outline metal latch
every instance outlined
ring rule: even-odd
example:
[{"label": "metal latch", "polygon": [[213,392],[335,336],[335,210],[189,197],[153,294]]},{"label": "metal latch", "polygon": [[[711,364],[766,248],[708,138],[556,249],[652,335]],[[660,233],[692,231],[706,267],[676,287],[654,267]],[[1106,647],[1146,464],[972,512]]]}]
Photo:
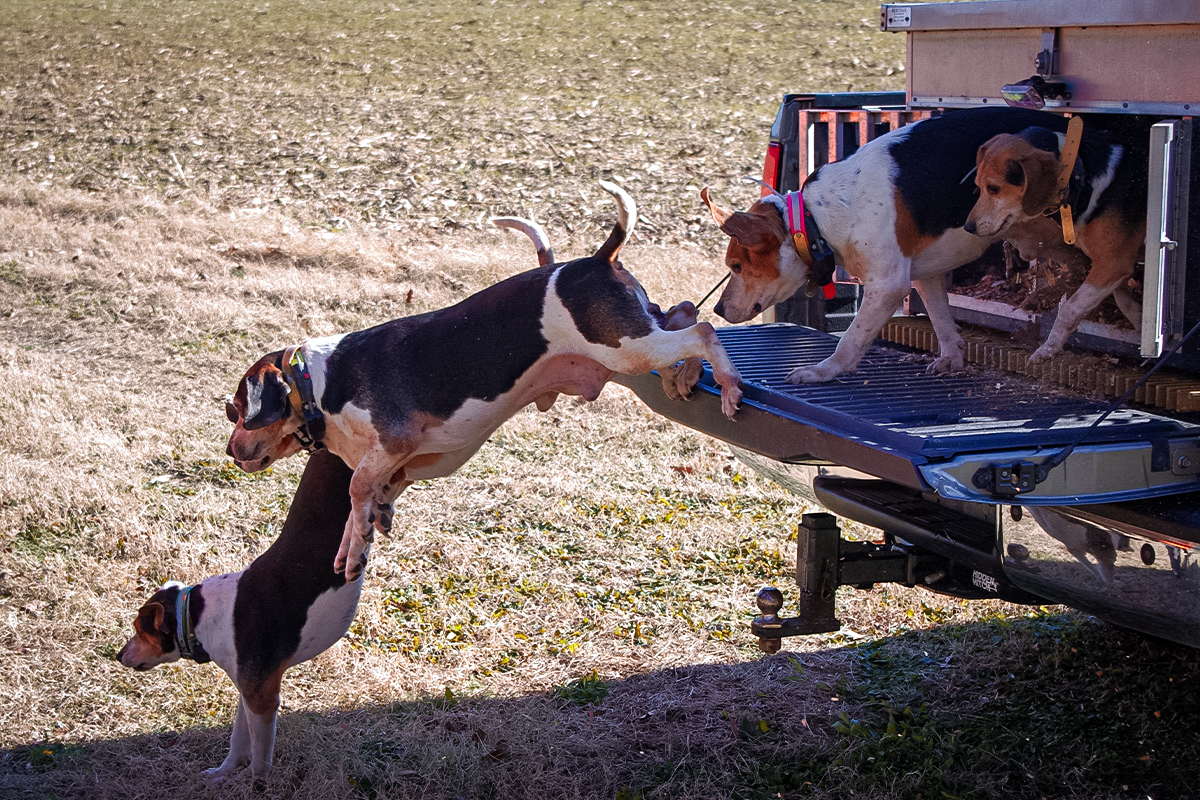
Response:
[{"label": "metal latch", "polygon": [[994,464],[982,467],[974,474],[972,481],[977,488],[998,497],[1011,497],[1032,492],[1038,483],[1047,479],[1048,471],[1045,467],[1028,461],[1024,461],[1013,464]]}]

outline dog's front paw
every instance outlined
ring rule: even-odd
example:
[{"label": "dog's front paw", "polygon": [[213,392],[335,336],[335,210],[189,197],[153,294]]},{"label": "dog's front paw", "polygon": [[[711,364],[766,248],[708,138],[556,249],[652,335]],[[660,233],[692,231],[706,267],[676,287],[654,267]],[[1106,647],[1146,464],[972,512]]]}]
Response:
[{"label": "dog's front paw", "polygon": [[664,391],[671,400],[686,400],[690,398],[693,388],[699,381],[703,373],[703,365],[701,359],[695,358],[689,358],[661,371],[662,380]]},{"label": "dog's front paw", "polygon": [[786,383],[797,385],[827,382],[837,375],[837,371],[823,368],[825,361],[811,367],[801,367],[793,370],[785,377]]},{"label": "dog's front paw", "polygon": [[1044,344],[1028,358],[1028,364],[1034,364],[1043,363],[1051,360],[1057,354],[1057,349]]},{"label": "dog's front paw", "polygon": [[940,356],[929,365],[926,370],[926,375],[936,375],[961,371],[965,367],[961,357],[957,359],[947,356]]},{"label": "dog's front paw", "polygon": [[740,405],[743,393],[737,385],[733,385],[728,387],[722,387],[722,411],[725,416],[731,420],[733,420]]},{"label": "dog's front paw", "polygon": [[[394,506],[388,502],[376,501],[374,505],[374,510],[369,517],[368,520],[376,530],[386,535],[390,533],[392,527],[394,514]],[[369,530],[365,541],[372,542],[373,538]]]},{"label": "dog's front paw", "polygon": [[215,785],[225,785],[235,781],[242,775],[246,765],[243,762],[235,765],[228,765],[224,763],[222,765],[201,771],[203,776]]},{"label": "dog's front paw", "polygon": [[346,582],[351,582],[361,573],[360,556],[373,536],[373,530],[367,525],[366,530],[367,542],[363,542],[364,536],[355,524],[355,516],[352,512],[345,525],[342,539],[333,566],[335,573],[346,573]]}]

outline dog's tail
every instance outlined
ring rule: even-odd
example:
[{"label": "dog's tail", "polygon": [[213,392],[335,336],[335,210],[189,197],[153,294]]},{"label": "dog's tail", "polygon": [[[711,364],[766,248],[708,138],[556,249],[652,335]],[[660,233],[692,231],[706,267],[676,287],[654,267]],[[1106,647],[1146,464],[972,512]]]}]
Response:
[{"label": "dog's tail", "polygon": [[636,223],[637,217],[636,202],[622,189],[609,181],[600,181],[600,186],[613,196],[618,206],[618,221],[608,239],[596,254],[600,258],[612,263],[616,262],[620,250],[631,234]]},{"label": "dog's tail", "polygon": [[517,217],[493,217],[490,222],[499,227],[511,229],[523,232],[532,240],[535,245],[539,266],[547,266],[554,263],[554,254],[544,230],[539,224],[531,220]]}]

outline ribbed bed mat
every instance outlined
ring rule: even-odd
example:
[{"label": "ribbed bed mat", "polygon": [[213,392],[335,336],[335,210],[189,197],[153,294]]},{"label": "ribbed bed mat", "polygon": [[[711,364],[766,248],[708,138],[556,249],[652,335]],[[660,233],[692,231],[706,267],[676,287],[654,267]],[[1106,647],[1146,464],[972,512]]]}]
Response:
[{"label": "ribbed bed mat", "polygon": [[[1060,445],[1070,442],[1108,407],[1103,403],[1048,389],[1028,379],[1001,372],[979,370],[939,376],[925,375],[928,360],[880,344],[871,348],[856,371],[824,384],[790,385],[784,378],[794,367],[815,364],[832,353],[838,341],[831,335],[792,325],[752,325],[718,329],[719,336],[742,375],[746,397],[772,409],[845,436],[893,448],[905,454],[939,459],[960,452]],[[1140,410],[1120,408],[1087,437],[1089,443],[1143,441],[1195,432],[1197,427]]]}]

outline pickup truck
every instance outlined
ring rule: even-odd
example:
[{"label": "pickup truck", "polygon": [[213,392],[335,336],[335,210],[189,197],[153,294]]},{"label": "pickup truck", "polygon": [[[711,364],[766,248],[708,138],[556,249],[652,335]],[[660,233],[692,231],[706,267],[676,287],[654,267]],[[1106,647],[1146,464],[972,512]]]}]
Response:
[{"label": "pickup truck", "polygon": [[[720,413],[719,390],[706,370],[696,399],[686,405],[668,402],[654,377],[621,379],[654,411],[730,444],[743,460],[828,510],[802,515],[797,538],[798,611],[788,617],[783,593],[770,586],[759,592],[753,630],[765,652],[777,651],[784,636],[837,630],[835,589],[894,582],[964,598],[1062,604],[1144,633],[1200,648],[1200,336],[1188,337],[1200,320],[1200,143],[1192,112],[1200,107],[1200,7],[1189,0],[979,0],[971,2],[883,5],[881,28],[908,37],[905,92],[785,95],[771,130],[762,178],[779,192],[798,191],[806,175],[899,125],[960,108],[1010,103],[1084,117],[1086,125],[1136,127],[1150,141],[1148,214],[1141,331],[1101,318],[1081,324],[1066,353],[1047,364],[1029,365],[1028,355],[1053,322],[1054,306],[991,296],[979,288],[1053,282],[1053,265],[1014,265],[1012,255],[1000,249],[955,272],[951,303],[969,344],[967,371],[928,377],[917,354],[932,347],[932,333],[915,294],[892,319],[858,370],[826,384],[794,386],[783,379],[792,368],[827,357],[856,309],[858,286],[843,280],[832,298],[798,296],[765,311],[762,322],[717,330],[744,379],[744,406],[732,423]],[[883,532],[876,543],[843,539],[837,518],[861,522]]]}]

